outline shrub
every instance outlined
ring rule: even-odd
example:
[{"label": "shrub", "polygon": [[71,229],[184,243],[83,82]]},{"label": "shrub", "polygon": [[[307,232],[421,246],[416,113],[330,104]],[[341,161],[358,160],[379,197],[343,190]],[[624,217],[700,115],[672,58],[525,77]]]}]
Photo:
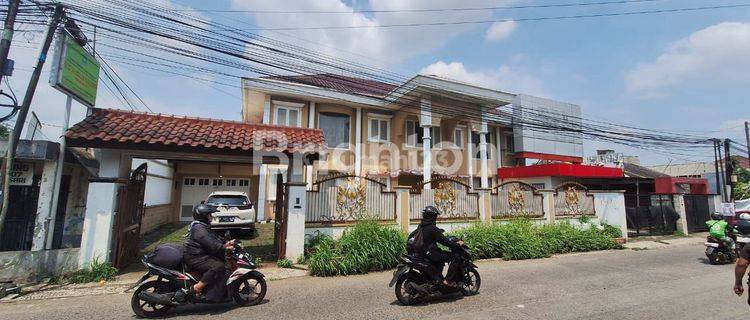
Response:
[{"label": "shrub", "polygon": [[545,225],[538,228],[538,234],[546,246],[554,253],[582,252],[589,251],[614,249],[622,247],[615,241],[611,228],[604,228],[603,230],[593,227],[585,229],[578,228],[567,222],[564,222],[555,224]]},{"label": "shrub", "polygon": [[71,283],[82,283],[106,281],[114,279],[118,271],[119,270],[107,262],[100,262],[99,259],[94,259],[87,268],[80,269],[64,277],[63,281]]},{"label": "shrub", "polygon": [[293,267],[293,263],[289,260],[285,258],[284,259],[280,259],[276,262],[278,267],[283,268],[291,268]]},{"label": "shrub", "polygon": [[465,229],[459,230],[451,235],[463,239],[474,257],[479,259],[500,257],[511,260],[541,258],[550,256],[551,252],[546,248],[541,240],[535,233],[535,226],[527,219],[517,219],[505,224],[495,223],[487,225],[481,224],[475,224]]},{"label": "shrub", "polygon": [[612,238],[619,238],[623,236],[621,229],[615,226],[605,223],[601,223],[602,229],[603,227],[602,233]]},{"label": "shrub", "polygon": [[312,275],[323,276],[358,274],[387,269],[393,267],[397,264],[397,257],[405,252],[406,246],[406,235],[393,228],[380,225],[376,222],[367,220],[358,222],[353,226],[345,231],[339,240],[335,241],[329,237],[319,237],[316,241],[310,240],[310,254],[308,267]]}]

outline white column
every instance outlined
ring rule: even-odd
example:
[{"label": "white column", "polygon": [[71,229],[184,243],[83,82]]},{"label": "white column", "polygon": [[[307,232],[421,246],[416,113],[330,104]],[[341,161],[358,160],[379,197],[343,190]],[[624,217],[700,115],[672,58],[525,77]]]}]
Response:
[{"label": "white column", "polygon": [[[309,165],[305,167],[305,172],[306,190],[312,190],[313,179],[314,165]],[[312,101],[309,103],[308,118],[308,128],[315,128],[315,123],[316,103]]]},{"label": "white column", "polygon": [[271,104],[270,95],[265,95],[264,105],[263,114],[263,124],[270,124],[271,106]]},{"label": "white column", "polygon": [[479,135],[480,141],[479,145],[480,157],[480,167],[481,183],[480,181],[481,188],[489,188],[488,178],[488,174],[487,143],[486,138],[487,132],[480,132]]},{"label": "white column", "polygon": [[266,195],[267,185],[267,165],[261,164],[257,164],[259,172],[258,193],[258,198],[256,206],[256,211],[257,221],[261,221],[265,220]]},{"label": "white column", "polygon": [[362,110],[360,106],[356,108],[355,133],[355,163],[354,174],[359,176],[362,175],[362,152],[361,148],[362,128]]},{"label": "white column", "polygon": [[467,163],[467,169],[469,180],[469,184],[473,190],[474,187],[473,178],[474,171],[473,173],[473,164],[474,160],[473,155],[474,150],[473,145],[473,141],[472,139],[473,131],[470,124],[468,130],[468,138],[466,159]]},{"label": "white column", "polygon": [[35,223],[32,244],[32,251],[44,250],[46,241],[47,230],[49,229],[50,217],[49,215],[51,210],[54,190],[55,171],[57,164],[53,161],[44,161],[42,176],[40,183],[40,190],[38,198]]},{"label": "white column", "polygon": [[[97,183],[93,182],[89,184],[79,257],[79,266],[84,267],[95,259],[102,261],[110,261],[110,252],[112,245],[112,235],[114,218],[117,202],[117,191],[120,185],[113,183]],[[127,178],[131,165],[131,159],[118,151],[104,149],[100,151],[99,163],[100,162],[99,176],[103,178]]]},{"label": "white column", "polygon": [[[423,129],[423,181],[427,182],[431,180],[431,145],[430,126],[424,126]],[[430,184],[425,184],[423,189],[430,189]]]}]

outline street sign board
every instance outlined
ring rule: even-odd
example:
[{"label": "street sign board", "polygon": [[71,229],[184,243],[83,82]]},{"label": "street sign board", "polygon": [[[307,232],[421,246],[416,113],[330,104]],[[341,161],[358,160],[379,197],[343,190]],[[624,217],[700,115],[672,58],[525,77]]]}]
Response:
[{"label": "street sign board", "polygon": [[56,51],[52,63],[50,83],[53,87],[71,96],[81,103],[89,107],[95,106],[99,78],[100,66],[94,56],[87,51],[68,35],[63,33],[58,38],[56,45]]},{"label": "street sign board", "polygon": [[9,173],[10,185],[21,186],[28,186],[32,185],[34,171],[33,169],[34,167],[32,163],[22,162],[13,162],[12,167]]}]

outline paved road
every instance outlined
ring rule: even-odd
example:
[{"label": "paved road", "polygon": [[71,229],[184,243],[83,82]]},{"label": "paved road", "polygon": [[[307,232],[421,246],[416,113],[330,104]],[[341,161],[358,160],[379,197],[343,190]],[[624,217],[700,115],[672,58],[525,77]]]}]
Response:
[{"label": "paved road", "polygon": [[[744,300],[731,294],[732,266],[710,266],[702,258],[702,247],[698,245],[683,246],[641,251],[626,250],[562,256],[535,261],[483,262],[479,264],[483,281],[480,295],[466,298],[456,297],[413,307],[396,305],[393,291],[386,286],[390,276],[389,272],[338,278],[320,278],[304,277],[270,282],[266,303],[255,307],[235,308],[230,305],[215,305],[181,308],[171,314],[176,319],[212,318],[217,319],[415,319],[419,318],[472,319],[750,319],[750,308]],[[115,294],[50,300],[0,303],[0,319],[124,319],[133,317],[129,304],[130,295]]]}]

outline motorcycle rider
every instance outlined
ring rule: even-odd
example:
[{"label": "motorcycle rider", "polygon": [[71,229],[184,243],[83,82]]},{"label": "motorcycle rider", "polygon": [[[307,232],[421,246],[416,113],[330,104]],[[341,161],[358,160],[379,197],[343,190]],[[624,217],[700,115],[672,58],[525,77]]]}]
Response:
[{"label": "motorcycle rider", "polygon": [[735,243],[733,239],[727,235],[727,229],[730,225],[724,220],[722,215],[718,213],[711,214],[711,220],[704,222],[709,229],[709,235],[714,238],[723,242],[732,250],[736,249],[735,248]]},{"label": "motorcycle rider", "polygon": [[454,287],[457,285],[448,279],[457,279],[456,273],[459,269],[458,264],[453,262],[460,261],[460,256],[454,252],[441,250],[438,246],[438,242],[454,251],[463,245],[463,241],[454,242],[445,237],[442,230],[436,226],[436,220],[440,212],[435,206],[426,206],[422,212],[422,219],[417,229],[412,234],[421,232],[423,237],[424,251],[426,258],[435,264],[442,267],[445,263],[450,263],[444,280],[439,272],[433,273],[433,280],[438,284],[442,279],[443,285]]},{"label": "motorcycle rider", "polygon": [[199,204],[194,208],[193,213],[194,221],[190,224],[188,234],[188,239],[185,246],[185,262],[191,270],[202,273],[201,280],[190,289],[194,294],[198,295],[202,294],[205,288],[221,280],[226,273],[228,269],[225,262],[224,256],[226,252],[232,245],[232,241],[224,243],[221,237],[210,229],[210,223],[213,213],[217,212],[216,208],[205,204]]}]

